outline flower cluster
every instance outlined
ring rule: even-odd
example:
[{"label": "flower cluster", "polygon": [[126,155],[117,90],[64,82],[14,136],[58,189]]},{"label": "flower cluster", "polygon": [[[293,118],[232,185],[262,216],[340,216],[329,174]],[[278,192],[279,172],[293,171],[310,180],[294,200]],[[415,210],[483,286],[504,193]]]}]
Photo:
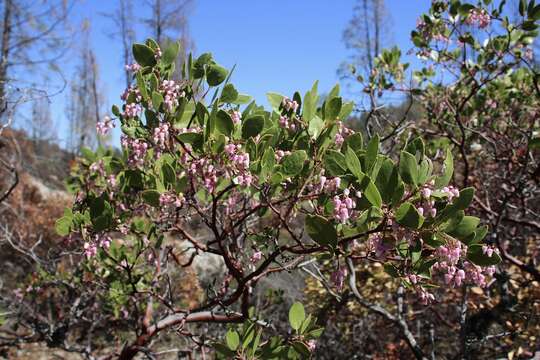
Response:
[{"label": "flower cluster", "polygon": [[144,140],[134,139],[125,135],[121,135],[121,145],[127,150],[129,154],[128,163],[131,166],[142,166],[144,163],[145,156],[147,152],[148,148],[148,144]]},{"label": "flower cluster", "polygon": [[421,287],[417,287],[417,294],[420,301],[423,305],[427,305],[433,302],[435,299],[434,295],[431,293],[430,293],[423,288]]},{"label": "flower cluster", "polygon": [[280,127],[288,130],[295,131],[296,129],[296,125],[294,122],[294,120],[289,119],[287,116],[283,115],[281,115],[279,121],[279,125]]},{"label": "flower cluster", "polygon": [[126,64],[125,66],[125,70],[127,71],[136,72],[140,70],[141,68],[141,66],[137,63],[134,63],[130,64]]},{"label": "flower cluster", "polygon": [[430,198],[433,192],[432,188],[435,182],[431,181],[431,182],[425,185],[420,191],[423,200],[423,205],[420,207],[418,207],[418,211],[421,215],[435,217],[437,213],[437,209],[435,207],[435,201]]},{"label": "flower cluster", "polygon": [[98,175],[104,176],[105,174],[104,161],[101,159],[95,162],[90,165],[89,170],[93,173],[100,174]]},{"label": "flower cluster", "polygon": [[126,118],[134,118],[138,116],[141,113],[142,109],[140,105],[136,103],[125,104],[125,108],[123,116]]},{"label": "flower cluster", "polygon": [[110,237],[104,234],[96,234],[92,242],[85,242],[83,245],[84,253],[87,258],[91,258],[97,255],[97,251],[101,248],[106,250],[110,247],[112,240]]},{"label": "flower cluster", "polygon": [[280,162],[283,157],[291,154],[291,152],[289,151],[277,150],[275,153],[275,158],[277,162]]},{"label": "flower cluster", "polygon": [[[483,267],[473,264],[467,260],[463,260],[463,269],[458,268],[460,260],[466,253],[468,247],[459,241],[454,239],[449,239],[446,244],[437,248],[435,253],[438,260],[434,265],[433,269],[444,274],[444,279],[446,284],[458,287],[466,280],[478,286],[486,286],[486,277],[493,275],[494,270],[494,266]],[[492,247],[484,246],[483,249],[484,253],[491,257],[494,251]]]},{"label": "flower cluster", "polygon": [[488,27],[491,21],[491,20],[490,16],[485,9],[472,9],[465,20],[466,25],[473,25],[477,26],[482,29]]},{"label": "flower cluster", "polygon": [[447,195],[449,203],[450,202],[452,202],[452,200],[460,195],[459,189],[453,186],[446,186],[441,189],[441,190],[443,193]]},{"label": "flower cluster", "polygon": [[142,100],[142,96],[139,89],[134,85],[129,86],[131,87],[126,88],[120,97],[122,101],[127,101],[130,95],[133,95],[133,97],[136,103],[140,103]]},{"label": "flower cluster", "polygon": [[337,221],[342,223],[346,223],[349,218],[351,217],[353,210],[356,206],[356,202],[349,196],[350,193],[349,189],[345,189],[341,197],[337,195],[333,197],[334,213],[334,217]]},{"label": "flower cluster", "polygon": [[249,167],[250,163],[249,154],[242,151],[241,149],[241,145],[227,144],[225,147],[225,152],[233,166],[233,172],[238,175],[232,180],[237,184],[243,186],[250,186],[253,180],[253,177],[249,171]]},{"label": "flower cluster", "polygon": [[105,116],[103,120],[103,121],[97,123],[96,126],[96,130],[99,135],[103,136],[107,135],[110,130],[115,127],[113,120],[108,116]]},{"label": "flower cluster", "polygon": [[164,100],[163,102],[167,111],[172,111],[178,104],[178,98],[184,96],[185,94],[181,89],[180,85],[173,80],[163,80],[160,87],[160,91],[162,92]]},{"label": "flower cluster", "polygon": [[159,149],[161,149],[165,148],[167,140],[168,140],[169,136],[169,125],[166,123],[162,123],[162,124],[154,129],[153,140],[156,145]]},{"label": "flower cluster", "polygon": [[177,195],[173,193],[162,193],[159,198],[159,202],[163,212],[171,212],[175,210],[176,209],[181,207],[184,201],[184,197],[182,193],[181,193]]},{"label": "flower cluster", "polygon": [[251,255],[251,256],[249,260],[253,265],[262,259],[262,252],[258,250]]},{"label": "flower cluster", "polygon": [[[336,192],[339,188],[341,184],[341,178],[337,177],[334,177],[330,179],[328,179],[323,175],[322,174],[319,178],[319,182],[316,190],[330,194]],[[361,193],[357,191],[357,197],[361,197]]]},{"label": "flower cluster", "polygon": [[341,121],[338,121],[338,130],[335,136],[335,142],[337,146],[341,146],[343,143],[346,137],[354,133],[355,132],[351,129],[347,128]]},{"label": "flower cluster", "polygon": [[296,101],[292,100],[287,97],[284,97],[281,104],[283,108],[287,111],[291,111],[296,112],[299,106],[299,105]]},{"label": "flower cluster", "polygon": [[218,171],[209,158],[191,159],[187,156],[183,156],[182,159],[188,167],[188,173],[193,179],[198,180],[202,180],[202,183],[205,189],[213,194],[218,181]]}]

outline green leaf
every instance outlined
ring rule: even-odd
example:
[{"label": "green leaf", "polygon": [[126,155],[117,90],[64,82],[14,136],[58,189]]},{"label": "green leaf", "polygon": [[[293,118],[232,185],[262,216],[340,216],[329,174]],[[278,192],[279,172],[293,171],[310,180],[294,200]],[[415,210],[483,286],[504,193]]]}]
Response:
[{"label": "green leaf", "polygon": [[55,229],[57,234],[61,236],[65,236],[69,235],[73,221],[71,216],[65,216],[56,220],[55,225]]},{"label": "green leaf", "polygon": [[284,97],[283,95],[276,93],[271,92],[267,93],[267,98],[273,110],[274,110],[277,112],[278,112],[281,105],[281,103]]},{"label": "green leaf", "polygon": [[180,44],[176,41],[169,45],[164,52],[162,58],[162,62],[166,65],[172,64],[176,59],[180,48]]},{"label": "green leaf", "polygon": [[242,349],[246,349],[254,338],[255,336],[255,323],[254,325],[253,323],[248,326],[247,330],[244,330],[244,332],[242,336]]},{"label": "green leaf", "polygon": [[336,83],[336,84],[331,90],[329,93],[327,98],[330,99],[334,98],[339,96],[340,88],[340,87],[339,83]]},{"label": "green leaf", "polygon": [[470,243],[478,243],[484,239],[487,234],[489,230],[489,227],[486,225],[479,227],[475,230],[475,235],[473,239],[472,239]]},{"label": "green leaf", "polygon": [[133,52],[134,59],[142,66],[147,66],[151,67],[156,65],[156,60],[154,55],[154,51],[149,47],[143,44],[134,44],[132,48]]},{"label": "green leaf", "polygon": [[311,138],[316,139],[319,135],[324,126],[324,122],[319,116],[315,115],[309,123],[308,130],[309,135],[310,134]]},{"label": "green leaf", "polygon": [[226,78],[228,74],[228,70],[219,65],[215,64],[210,64],[207,68],[206,73],[207,81],[208,85],[213,86],[217,86],[221,84]]},{"label": "green leaf", "polygon": [[294,330],[298,330],[301,326],[305,318],[305,313],[304,308],[302,304],[298,302],[295,302],[291,307],[289,311],[289,321],[291,326]]},{"label": "green leaf", "polygon": [[339,119],[342,121],[346,120],[352,112],[354,109],[354,103],[352,102],[348,102],[344,104],[343,104],[339,115]]},{"label": "green leaf", "polygon": [[523,30],[528,31],[533,31],[539,28],[538,27],[537,23],[535,21],[531,20],[532,21],[525,21],[522,25]]},{"label": "green leaf", "polygon": [[95,198],[90,202],[90,217],[95,231],[97,232],[105,230],[112,225],[113,215],[113,211],[111,206],[103,197]]},{"label": "green leaf", "polygon": [[390,159],[385,158],[382,163],[380,168],[375,182],[377,187],[380,191],[381,196],[384,203],[389,204],[394,203],[394,194],[399,190],[400,186],[403,186],[401,181],[399,177],[398,169]]},{"label": "green leaf", "polygon": [[114,116],[119,117],[121,116],[121,114],[119,109],[117,105],[113,105],[111,108],[111,111]]},{"label": "green leaf", "polygon": [[250,117],[243,121],[242,128],[242,139],[246,139],[257,136],[262,130],[264,126],[264,117],[261,115],[255,115]]},{"label": "green leaf", "polygon": [[270,175],[272,175],[276,160],[274,151],[270,146],[264,153],[261,162],[261,172],[260,176],[262,181],[266,181]]},{"label": "green leaf", "polygon": [[408,145],[405,147],[405,151],[409,152],[410,154],[414,155],[420,160],[424,157],[425,151],[425,145],[421,137],[417,137],[415,138],[406,144]]},{"label": "green leaf", "polygon": [[347,164],[345,156],[341,153],[337,151],[333,150],[329,150],[325,153],[324,162],[325,170],[327,171],[328,175],[333,176],[339,176],[344,174],[347,170]]},{"label": "green leaf", "polygon": [[205,67],[213,62],[211,53],[202,53],[197,59],[194,64],[193,69],[193,77],[196,79],[202,78],[204,76],[205,72]]},{"label": "green leaf", "polygon": [[90,162],[94,162],[97,160],[97,156],[90,148],[86,147],[82,147],[81,149],[81,153],[83,157],[84,158]]},{"label": "green leaf", "polygon": [[366,173],[370,173],[370,171],[377,158],[377,157],[379,150],[379,146],[380,140],[378,135],[376,134],[370,141],[367,146],[366,159],[365,157],[366,167]]},{"label": "green leaf", "polygon": [[234,124],[231,117],[228,112],[227,112],[223,110],[219,110],[216,115],[216,127],[217,131],[227,136],[231,136],[231,135],[234,130]]},{"label": "green leaf", "polygon": [[224,86],[221,94],[220,101],[222,102],[229,103],[233,103],[238,97],[238,92],[235,88],[234,85],[229,83]]},{"label": "green leaf", "polygon": [[312,319],[311,315],[308,315],[306,319],[303,322],[301,328],[300,326],[299,332],[300,334],[304,334],[308,328],[310,324]]},{"label": "green leaf", "polygon": [[362,171],[361,166],[361,164],[357,156],[353,150],[349,147],[346,151],[345,156],[346,163],[348,168],[351,172],[358,180],[362,180],[363,179],[365,175]]},{"label": "green leaf", "polygon": [[409,202],[404,202],[398,209],[396,213],[396,219],[398,223],[406,227],[413,229],[418,229],[422,226],[424,221],[424,217],[420,214],[414,205]]},{"label": "green leaf", "polygon": [[421,162],[418,168],[418,184],[424,184],[428,180],[432,173],[433,167],[431,160],[428,158],[424,158]]},{"label": "green leaf", "polygon": [[155,111],[158,112],[160,108],[160,107],[164,100],[162,95],[161,94],[161,93],[154,91],[152,94],[152,105]]},{"label": "green leaf", "polygon": [[468,246],[467,259],[473,263],[479,266],[490,266],[499,264],[501,261],[500,255],[494,252],[490,257],[483,253],[482,244],[473,244]]},{"label": "green leaf", "polygon": [[248,95],[244,94],[239,94],[235,100],[231,103],[238,105],[248,104],[251,101],[252,97]]},{"label": "green leaf", "polygon": [[461,189],[459,197],[451,204],[458,210],[464,210],[469,206],[473,199],[474,195],[474,188],[472,187],[467,187],[469,188]]},{"label": "green leaf", "polygon": [[159,199],[160,197],[160,193],[156,190],[146,190],[142,192],[142,196],[145,202],[150,205],[155,207],[159,207],[160,205]]},{"label": "green leaf", "polygon": [[475,230],[479,224],[480,220],[479,218],[472,216],[464,216],[458,225],[453,228],[449,235],[453,236],[461,240],[472,234]]},{"label": "green leaf", "polygon": [[520,0],[519,3],[519,14],[522,16],[526,15],[525,14],[525,10],[527,6],[527,1],[525,0]]},{"label": "green leaf", "polygon": [[317,98],[318,100],[317,91],[318,81],[316,81],[312,87],[312,89],[305,94],[302,109],[302,114],[305,121],[310,122],[316,113],[317,107]]},{"label": "green leaf", "polygon": [[162,179],[164,185],[168,188],[176,183],[176,174],[174,168],[168,163],[163,163],[161,167],[161,181]]},{"label": "green leaf", "polygon": [[147,99],[148,98],[148,94],[145,82],[141,71],[136,72],[136,76],[137,86],[141,95],[143,99]]},{"label": "green leaf", "polygon": [[235,351],[238,347],[240,343],[240,339],[239,334],[235,331],[231,329],[227,331],[226,336],[226,343],[230,350]]},{"label": "green leaf", "polygon": [[402,151],[400,156],[399,171],[402,178],[405,183],[416,186],[418,182],[418,168],[415,156],[405,151]]},{"label": "green leaf", "polygon": [[367,184],[363,187],[363,191],[364,195],[369,202],[374,206],[378,208],[382,207],[382,199],[379,191],[371,179],[367,176],[365,176],[364,180],[361,182]]},{"label": "green leaf", "polygon": [[344,146],[352,148],[355,152],[355,153],[363,149],[363,137],[361,133],[357,132],[347,137],[344,142]]},{"label": "green leaf", "polygon": [[453,157],[452,153],[450,149],[447,149],[446,156],[443,166],[443,174],[435,179],[435,187],[438,189],[442,188],[448,185],[453,176],[454,166],[453,161]]},{"label": "green leaf", "polygon": [[325,120],[335,120],[339,115],[341,111],[342,105],[342,101],[341,97],[335,97],[328,100],[330,101],[325,104]]},{"label": "green leaf", "polygon": [[293,152],[289,155],[285,156],[282,161],[281,172],[286,176],[295,176],[299,174],[302,170],[307,159],[307,153],[303,150],[298,150]]},{"label": "green leaf", "polygon": [[316,215],[307,215],[305,221],[305,228],[306,232],[314,241],[320,245],[325,246],[329,246],[333,248],[337,245],[337,232],[334,225],[323,217]]}]

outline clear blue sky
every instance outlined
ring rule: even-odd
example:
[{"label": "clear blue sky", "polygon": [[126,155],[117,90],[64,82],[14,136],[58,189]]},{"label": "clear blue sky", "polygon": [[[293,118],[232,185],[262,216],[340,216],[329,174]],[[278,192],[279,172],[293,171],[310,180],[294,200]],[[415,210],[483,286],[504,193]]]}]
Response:
[{"label": "clear blue sky", "polygon": [[[327,91],[339,80],[336,71],[340,63],[348,56],[342,41],[342,33],[350,19],[355,0],[205,0],[195,0],[194,8],[189,20],[190,33],[194,41],[197,53],[212,52],[217,61],[228,68],[237,65],[232,80],[240,92],[252,95],[260,103],[266,103],[266,92],[271,91],[292,95],[295,90],[305,91],[310,88],[314,80],[320,80],[320,92]],[[99,13],[111,12],[116,5],[115,0],[87,0],[76,8],[72,21],[78,21],[86,17],[92,21],[91,44],[95,50],[101,72],[101,88],[106,96],[108,106],[119,102],[119,95],[123,89],[121,54],[120,43],[110,39],[106,34],[112,25],[111,21]],[[409,35],[419,15],[429,8],[429,0],[387,0],[386,4],[391,16],[389,20],[392,32],[390,40],[406,51],[410,48]],[[65,139],[66,120],[63,114],[65,106],[65,93],[53,98],[53,113],[57,122],[60,138]],[[134,11],[137,18],[143,17],[149,11],[143,7],[136,7]],[[141,28],[137,27],[137,40],[142,41],[147,36]],[[68,60],[65,67],[68,80],[73,73],[72,66]]]}]

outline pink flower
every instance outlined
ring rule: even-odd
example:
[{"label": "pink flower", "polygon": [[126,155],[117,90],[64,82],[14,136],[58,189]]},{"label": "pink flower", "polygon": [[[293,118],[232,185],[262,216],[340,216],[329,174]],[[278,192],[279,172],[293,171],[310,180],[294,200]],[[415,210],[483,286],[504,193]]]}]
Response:
[{"label": "pink flower", "polygon": [[168,140],[169,136],[169,126],[167,123],[162,123],[159,127],[154,128],[154,134],[153,139],[156,144],[158,148],[162,149],[165,148],[166,142]]},{"label": "pink flower", "polygon": [[141,66],[137,63],[133,63],[131,64],[127,64],[126,63],[125,68],[127,71],[136,72],[141,69]]},{"label": "pink flower", "polygon": [[344,126],[342,122],[338,120],[337,125],[338,123],[338,130],[335,136],[334,140],[337,146],[341,146],[343,143],[346,137],[354,133],[354,131]]},{"label": "pink flower", "polygon": [[85,256],[88,258],[94,257],[97,253],[97,248],[95,244],[90,244],[92,243],[85,242],[83,246]]},{"label": "pink flower", "polygon": [[137,116],[141,113],[142,109],[140,105],[136,103],[129,103],[131,104],[126,104],[123,116],[127,118],[133,118]]},{"label": "pink flower", "polygon": [[459,196],[460,194],[458,189],[453,186],[442,187],[441,191],[447,195],[449,203],[450,202],[454,199],[452,198],[454,198]]},{"label": "pink flower", "polygon": [[275,153],[275,157],[277,162],[280,162],[283,157],[291,154],[291,152],[289,151],[277,150]]},{"label": "pink flower", "polygon": [[350,217],[354,208],[356,207],[355,201],[351,199],[348,195],[349,195],[349,190],[345,189],[343,194],[341,198],[337,195],[333,197],[334,211],[334,218],[341,223],[345,223]]},{"label": "pink flower", "polygon": [[483,9],[472,9],[469,13],[467,19],[466,17],[465,23],[468,25],[475,25],[482,29],[487,27],[490,23],[491,19],[489,14]]},{"label": "pink flower", "polygon": [[98,122],[96,125],[96,129],[98,134],[102,136],[104,136],[108,134],[109,130],[110,130],[115,127],[114,123],[110,117],[109,116],[105,116],[102,122]]},{"label": "pink flower", "polygon": [[291,110],[295,112],[296,112],[299,106],[299,105],[297,102],[286,97],[284,97],[281,104],[282,104],[282,106],[286,111],[290,111]]},{"label": "pink flower", "polygon": [[160,90],[163,96],[164,100],[163,102],[167,111],[172,111],[178,104],[179,98],[180,98],[186,95],[181,89],[180,85],[176,84],[175,80],[163,80],[160,87]]},{"label": "pink flower", "polygon": [[129,155],[128,162],[131,166],[141,166],[144,164],[144,160],[146,153],[148,149],[148,144],[142,140],[137,139],[133,139],[125,135],[121,135],[121,143],[124,148],[129,151]]},{"label": "pink flower", "polygon": [[435,299],[434,295],[426,291],[425,289],[421,288],[420,289],[420,290],[417,294],[421,303],[424,305],[427,305],[433,302]]},{"label": "pink flower", "polygon": [[262,252],[260,251],[255,251],[250,258],[250,262],[254,264],[255,263],[261,260],[262,256]]},{"label": "pink flower", "polygon": [[235,125],[236,125],[240,124],[241,120],[241,113],[237,111],[233,111],[231,115],[232,120]]},{"label": "pink flower", "polygon": [[425,187],[421,189],[421,194],[423,198],[428,199],[431,197],[432,191],[430,188],[426,187]]}]

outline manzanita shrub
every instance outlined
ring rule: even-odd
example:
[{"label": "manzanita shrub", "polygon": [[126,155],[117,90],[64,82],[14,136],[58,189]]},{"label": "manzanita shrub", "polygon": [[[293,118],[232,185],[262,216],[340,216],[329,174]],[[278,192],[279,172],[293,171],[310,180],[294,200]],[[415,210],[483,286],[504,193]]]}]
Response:
[{"label": "manzanita shrub", "polygon": [[[181,335],[190,323],[245,323],[239,333],[231,327],[223,344],[213,343],[217,351],[227,358],[306,358],[320,332],[298,303],[291,308],[290,323],[295,332],[283,339],[270,339],[258,330],[273,319],[258,319],[250,301],[256,282],[275,273],[293,270],[309,259],[331,262],[333,271],[327,275],[339,292],[348,274],[346,262],[377,262],[425,304],[438,301],[429,289],[438,286],[459,286],[467,281],[483,287],[500,259],[497,251],[481,242],[488,231],[478,218],[464,213],[474,196],[474,188],[459,189],[450,184],[453,176],[453,157],[449,150],[443,163],[432,163],[421,138],[411,138],[400,152],[385,154],[377,135],[365,142],[362,135],[343,125],[354,105],[341,99],[337,85],[320,105],[317,83],[302,97],[298,92],[289,97],[273,93],[267,94],[271,109],[265,110],[230,84],[230,72],[215,62],[211,54],[203,54],[193,61],[190,57],[181,71],[183,81],[171,81],[178,49],[176,44],[162,51],[154,41],[148,39],[145,44],[134,44],[133,85],[122,94],[123,105],[112,107],[113,118],[98,124],[98,131],[104,134],[117,123],[121,129],[122,153],[86,150],[70,185],[77,195],[75,203],[56,224],[57,231],[82,253],[79,288],[99,289],[100,311],[126,323],[120,358],[128,359],[145,350],[160,333],[173,329]],[[169,280],[170,271],[192,264],[195,258],[206,253],[219,257],[224,265],[224,274],[211,285],[195,306],[185,306]],[[188,258],[184,263],[178,255],[183,249]]]}]

